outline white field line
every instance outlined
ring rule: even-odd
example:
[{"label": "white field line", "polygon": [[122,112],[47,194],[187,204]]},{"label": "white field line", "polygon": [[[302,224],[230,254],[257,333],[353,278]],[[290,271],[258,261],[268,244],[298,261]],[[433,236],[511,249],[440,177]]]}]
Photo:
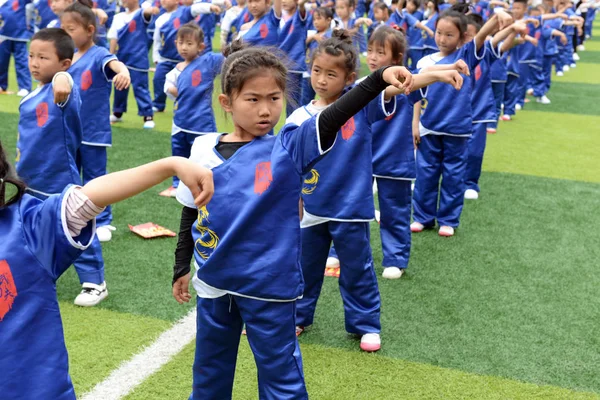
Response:
[{"label": "white field line", "polygon": [[80,399],[85,400],[118,400],[125,396],[168,362],[196,337],[196,309],[194,308],[191,312],[178,321],[169,329],[161,334],[156,341],[129,360],[124,362],[120,367],[115,370],[103,381],[98,384]]}]

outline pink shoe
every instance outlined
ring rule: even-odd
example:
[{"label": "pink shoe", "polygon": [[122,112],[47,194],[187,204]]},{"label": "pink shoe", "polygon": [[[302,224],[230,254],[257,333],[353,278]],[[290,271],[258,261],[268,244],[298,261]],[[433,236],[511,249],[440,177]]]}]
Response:
[{"label": "pink shoe", "polygon": [[361,350],[368,352],[375,352],[381,349],[381,342],[379,333],[369,333],[362,336],[360,346]]},{"label": "pink shoe", "polygon": [[495,128],[487,128],[486,131],[488,134],[495,134],[497,131],[497,129]]},{"label": "pink shoe", "polygon": [[410,228],[411,232],[416,233],[422,232],[424,229],[425,228],[424,225],[418,222],[413,222],[410,226]]},{"label": "pink shoe", "polygon": [[511,121],[512,119],[510,115],[503,114],[500,118],[503,121]]},{"label": "pink shoe", "polygon": [[439,235],[445,237],[450,237],[454,235],[454,228],[453,228],[449,226],[441,226],[438,232]]}]

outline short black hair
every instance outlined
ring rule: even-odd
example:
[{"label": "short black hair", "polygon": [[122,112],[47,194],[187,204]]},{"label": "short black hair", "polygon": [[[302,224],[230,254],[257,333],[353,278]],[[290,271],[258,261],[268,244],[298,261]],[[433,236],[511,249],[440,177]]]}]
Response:
[{"label": "short black hair", "polygon": [[513,3],[513,4],[516,3],[522,3],[526,5],[528,4],[528,1],[526,0],[514,0]]},{"label": "short black hair", "polygon": [[483,18],[483,17],[477,14],[468,14],[467,17],[467,25],[471,25],[475,26],[477,33],[481,29],[484,23]]},{"label": "short black hair", "polygon": [[68,33],[62,29],[58,28],[46,28],[35,33],[31,40],[32,41],[38,40],[53,43],[59,60],[60,61],[67,59],[72,60],[75,50],[74,42]]}]

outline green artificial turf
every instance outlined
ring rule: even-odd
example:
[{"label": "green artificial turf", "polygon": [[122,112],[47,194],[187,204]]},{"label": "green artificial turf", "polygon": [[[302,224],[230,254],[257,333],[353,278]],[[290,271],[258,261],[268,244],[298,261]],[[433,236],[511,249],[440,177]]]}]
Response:
[{"label": "green artificial turf", "polygon": [[[555,113],[560,113],[581,115],[600,116],[600,102],[596,101],[600,92],[600,81],[598,84],[582,83],[564,82],[560,80],[552,82],[550,90],[547,94],[552,103],[548,105],[537,103],[535,98],[531,96],[526,96],[531,101],[525,104],[524,110],[529,111],[543,111]],[[600,64],[596,69],[600,69]]]}]

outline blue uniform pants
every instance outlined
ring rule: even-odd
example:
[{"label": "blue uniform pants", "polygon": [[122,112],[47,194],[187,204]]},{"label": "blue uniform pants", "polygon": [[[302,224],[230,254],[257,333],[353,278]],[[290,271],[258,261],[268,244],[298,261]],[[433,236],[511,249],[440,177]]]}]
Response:
[{"label": "blue uniform pants", "polygon": [[[153,115],[152,105],[150,93],[148,87],[148,71],[143,71],[129,69],[131,78],[131,86],[133,86],[134,95],[138,106],[138,115],[144,117],[152,117]],[[129,88],[122,90],[114,90],[113,113],[123,113],[127,112],[127,108]]]},{"label": "blue uniform pants", "polygon": [[31,77],[28,66],[28,42],[24,42],[7,39],[0,42],[0,88],[4,90],[8,90],[8,72],[11,53],[14,57],[15,61],[15,68],[17,76],[17,81],[19,89],[31,90]]},{"label": "blue uniform pants", "polygon": [[518,92],[517,104],[524,106],[524,101],[526,96],[526,92],[528,88],[528,84],[530,80],[531,68],[530,69],[531,63],[520,63],[519,66]]},{"label": "blue uniform pants", "polygon": [[427,227],[433,227],[437,221],[440,226],[458,227],[463,206],[465,186],[464,182],[466,167],[466,153],[468,137],[460,137],[445,135],[426,135],[421,137],[421,142],[418,148],[416,158],[417,165],[416,180],[413,195],[413,219]]},{"label": "blue uniform pants", "polygon": [[308,399],[304,378],[301,355],[295,331],[295,302],[271,302],[252,299],[238,296],[228,295],[214,299],[197,298],[197,330],[195,358],[193,368],[193,391],[189,399],[198,400],[222,400],[231,399],[240,337],[245,322],[247,337],[254,356],[258,372],[259,399],[264,400],[295,399]]},{"label": "blue uniform pants", "polygon": [[565,46],[559,43],[558,48],[558,52],[553,58],[552,63],[554,64],[555,68],[555,73],[562,72],[563,70],[564,63],[563,62],[563,55],[565,51]]},{"label": "blue uniform pants", "polygon": [[[184,132],[181,131],[171,136],[172,154],[174,156],[178,156],[186,158],[189,158],[191,154],[191,149],[193,144],[195,140],[199,135]],[[177,188],[179,184],[180,180],[177,176],[173,176],[173,187]]]},{"label": "blue uniform pants", "polygon": [[478,123],[473,124],[473,133],[468,141],[467,154],[467,165],[465,177],[465,181],[466,189],[472,189],[478,192],[480,191],[478,184],[481,173],[487,135],[486,128],[486,124]]},{"label": "blue uniform pants", "polygon": [[424,55],[424,50],[422,49],[409,49],[408,54],[408,59],[411,61],[406,65],[410,65],[410,70],[415,72],[417,63]]},{"label": "blue uniform pants", "polygon": [[506,82],[492,82],[492,88],[494,96],[495,102],[495,121],[490,123],[487,125],[495,129],[496,129],[498,124],[498,120],[501,114],[502,110],[502,106],[504,98],[504,93]]},{"label": "blue uniform pants", "polygon": [[575,35],[567,35],[567,45],[564,46],[564,50],[562,54],[563,64],[564,65],[570,66],[570,64],[574,63],[573,56],[574,49],[573,48],[573,36]]},{"label": "blue uniform pants", "polygon": [[532,86],[534,90],[534,97],[540,97],[546,94],[547,90],[546,89],[546,85],[545,72],[543,68],[543,62],[541,66],[536,64],[531,66],[531,72],[532,82],[533,82]]},{"label": "blue uniform pants", "polygon": [[290,115],[299,107],[303,106],[305,104],[301,104],[302,98],[303,81],[302,77],[302,73],[288,72],[287,79],[287,86],[289,94],[287,101],[286,108],[286,116]]},{"label": "blue uniform pants", "polygon": [[311,82],[311,77],[307,77],[302,79],[302,98],[300,106],[303,106],[311,102],[315,97],[316,93],[312,87]]},{"label": "blue uniform pants", "polygon": [[519,76],[514,75],[509,73],[507,77],[507,81],[505,86],[504,99],[504,114],[509,116],[515,115],[515,107],[518,102],[520,90],[519,85]]},{"label": "blue uniform pants", "polygon": [[[84,185],[96,178],[107,174],[107,147],[82,144],[79,149],[79,160],[78,160],[82,174],[82,179]],[[96,222],[97,226],[102,226],[109,225],[112,221],[112,213],[111,206],[108,206],[100,215],[96,217]]]},{"label": "blue uniform pants", "polygon": [[548,92],[550,88],[551,84],[552,67],[554,58],[557,56],[555,55],[544,55],[544,59],[542,67],[543,71],[544,84],[543,89],[544,94]]},{"label": "blue uniform pants", "polygon": [[164,87],[166,76],[172,69],[176,67],[177,63],[169,61],[160,62],[156,65],[156,69],[153,80],[154,94],[154,99],[151,105],[155,107],[160,111],[164,111],[166,104],[167,95],[164,92]]},{"label": "blue uniform pants", "polygon": [[380,217],[380,229],[383,257],[382,265],[385,267],[397,267],[401,269],[407,268],[409,263],[411,244],[411,236],[410,225],[412,202],[411,180],[382,178],[378,177],[377,181]]},{"label": "blue uniform pants", "polygon": [[362,335],[369,333],[379,333],[381,329],[380,320],[380,296],[374,268],[370,243],[369,222],[342,222],[330,221],[302,229],[302,252],[301,261],[305,285],[303,298],[298,300],[296,313],[297,325],[302,326],[312,325],[317,303],[323,282],[326,262],[332,241],[335,247],[342,267],[340,271],[339,284],[345,312],[345,328],[347,332]]}]

